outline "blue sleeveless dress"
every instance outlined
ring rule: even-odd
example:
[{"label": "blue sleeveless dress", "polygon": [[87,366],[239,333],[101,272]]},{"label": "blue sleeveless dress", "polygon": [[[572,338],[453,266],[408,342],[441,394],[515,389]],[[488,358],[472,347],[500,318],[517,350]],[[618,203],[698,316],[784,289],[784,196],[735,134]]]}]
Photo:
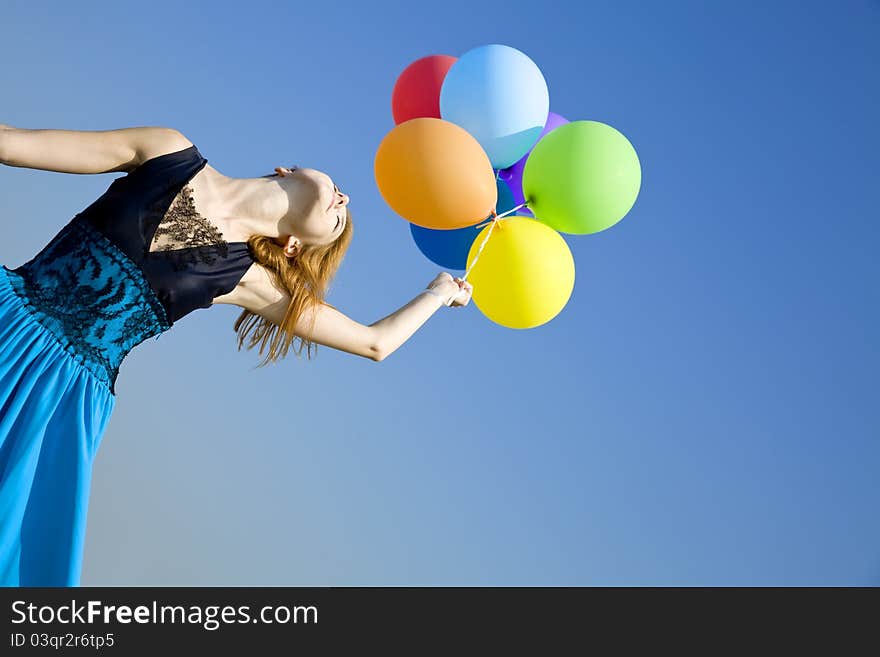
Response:
[{"label": "blue sleeveless dress", "polygon": [[[232,291],[254,261],[247,242],[226,242],[219,231],[190,207],[176,202],[186,198],[187,184],[208,162],[194,146],[150,159],[112,183],[105,193],[68,223],[36,256],[16,269],[0,265],[0,586],[79,586],[93,460],[115,404],[117,373],[126,354],[150,337],[157,339],[182,317],[199,308],[210,308],[215,297]],[[187,236],[193,244],[150,251],[153,238],[169,219],[172,205],[176,208],[168,233]]]}]

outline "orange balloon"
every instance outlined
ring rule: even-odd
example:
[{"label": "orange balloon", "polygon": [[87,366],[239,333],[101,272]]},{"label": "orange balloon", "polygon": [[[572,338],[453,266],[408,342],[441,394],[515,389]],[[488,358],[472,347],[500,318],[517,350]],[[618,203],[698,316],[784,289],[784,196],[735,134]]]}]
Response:
[{"label": "orange balloon", "polygon": [[386,135],[379,146],[374,160],[374,172],[377,184],[384,199],[395,212],[414,224],[431,229],[455,229],[474,225],[489,215],[497,203],[497,190],[494,170],[484,150],[471,134],[456,124],[438,118],[418,117],[399,124]]}]

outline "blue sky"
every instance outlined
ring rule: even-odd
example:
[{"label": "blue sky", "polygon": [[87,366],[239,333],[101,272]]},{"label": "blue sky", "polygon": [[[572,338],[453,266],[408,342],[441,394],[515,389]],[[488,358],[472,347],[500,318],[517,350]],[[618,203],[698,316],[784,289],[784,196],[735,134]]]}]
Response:
[{"label": "blue sky", "polygon": [[[548,324],[525,332],[494,325],[474,307],[442,309],[382,364],[320,347],[317,355],[255,370],[258,354],[235,350],[234,307],[217,306],[191,314],[164,337],[138,346],[121,367],[116,408],[96,458],[82,584],[104,585],[880,585],[878,348],[877,180],[880,5],[875,2],[701,2],[415,3],[43,3],[6,2],[0,32],[0,122],[22,127],[93,130],[163,124],[184,132],[216,169],[230,176],[257,177],[289,163],[325,169],[350,196],[356,235],[327,300],[352,317],[370,324],[407,303],[441,270],[418,252],[405,221],[384,204],[373,177],[373,156],[392,121],[389,95],[404,66],[427,53],[457,55],[485,43],[504,43],[528,53],[548,79],[551,109],[567,118],[604,121],[626,134],[640,156],[643,186],[634,207],[620,223],[594,236],[564,235],[576,262],[576,283],[567,307]],[[0,171],[0,208],[6,231],[0,258],[11,267],[25,262],[118,175],[83,176],[3,167]]]}]

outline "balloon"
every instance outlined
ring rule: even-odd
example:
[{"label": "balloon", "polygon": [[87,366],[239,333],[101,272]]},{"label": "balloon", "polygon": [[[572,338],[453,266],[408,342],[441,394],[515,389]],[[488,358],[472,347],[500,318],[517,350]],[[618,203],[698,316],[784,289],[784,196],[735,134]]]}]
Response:
[{"label": "balloon", "polygon": [[[409,223],[412,236],[418,248],[429,260],[445,268],[465,270],[467,265],[467,256],[472,243],[481,229],[474,226],[450,230],[440,230],[424,228],[413,223]],[[496,183],[498,198],[496,206],[496,213],[500,214],[515,207],[513,196],[506,183],[498,179]]]},{"label": "balloon", "polygon": [[489,215],[497,200],[495,174],[485,153],[476,140],[462,127],[441,119],[424,117],[412,119],[396,126],[383,139],[375,155],[374,174],[381,194],[390,207],[402,217],[425,228],[452,229],[473,225]]},{"label": "balloon", "polygon": [[523,174],[523,192],[535,217],[556,230],[572,234],[587,234],[599,232],[613,225],[623,218],[632,207],[639,192],[641,181],[641,167],[635,150],[625,136],[611,126],[595,121],[576,121],[557,127],[538,142],[527,159]]},{"label": "balloon", "polygon": [[440,112],[443,119],[459,125],[472,134],[486,152],[494,169],[510,167],[535,144],[545,124],[549,109],[549,93],[545,79],[536,64],[521,51],[505,45],[491,44],[472,49],[460,57],[448,71],[440,92]]},{"label": "balloon", "polygon": [[503,214],[517,205],[514,198],[512,191],[507,183],[500,179],[496,179],[497,200],[495,208],[496,214]]},{"label": "balloon", "polygon": [[455,269],[465,269],[468,250],[480,230],[472,226],[453,230],[439,230],[424,228],[413,223],[409,223],[411,234],[419,250],[432,262],[444,268]]},{"label": "balloon", "polygon": [[406,67],[397,79],[392,92],[392,113],[396,125],[413,118],[424,117],[441,118],[439,104],[440,90],[444,79],[450,67],[457,61],[456,57],[445,55],[430,55],[416,60]]},{"label": "balloon", "polygon": [[536,219],[516,216],[502,218],[494,228],[478,257],[479,248],[492,224],[488,224],[475,239],[468,255],[468,267],[477,259],[467,279],[473,284],[472,299],[479,309],[492,321],[508,328],[532,328],[548,322],[559,313],[568,301],[573,290],[575,275],[574,259],[568,245],[559,233]]},{"label": "balloon", "polygon": [[[525,198],[522,191],[522,175],[526,161],[530,154],[532,149],[510,167],[503,169],[499,172],[499,177],[507,183],[513,195],[515,202],[514,206],[519,205],[525,202]],[[538,141],[555,128],[569,122],[567,119],[551,111],[550,111],[544,127],[539,137]],[[526,216],[532,216],[533,214],[528,208],[524,208],[516,213]]]}]

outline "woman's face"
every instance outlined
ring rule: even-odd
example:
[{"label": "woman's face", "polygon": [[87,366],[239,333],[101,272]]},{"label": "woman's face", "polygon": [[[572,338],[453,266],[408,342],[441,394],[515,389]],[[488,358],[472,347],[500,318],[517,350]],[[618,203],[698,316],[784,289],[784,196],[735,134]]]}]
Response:
[{"label": "woman's face", "polygon": [[320,245],[331,243],[341,235],[345,226],[349,197],[340,191],[328,174],[315,169],[295,167],[277,167],[278,180],[288,195],[289,207],[296,210],[289,217],[292,224],[287,227],[303,244]]}]

